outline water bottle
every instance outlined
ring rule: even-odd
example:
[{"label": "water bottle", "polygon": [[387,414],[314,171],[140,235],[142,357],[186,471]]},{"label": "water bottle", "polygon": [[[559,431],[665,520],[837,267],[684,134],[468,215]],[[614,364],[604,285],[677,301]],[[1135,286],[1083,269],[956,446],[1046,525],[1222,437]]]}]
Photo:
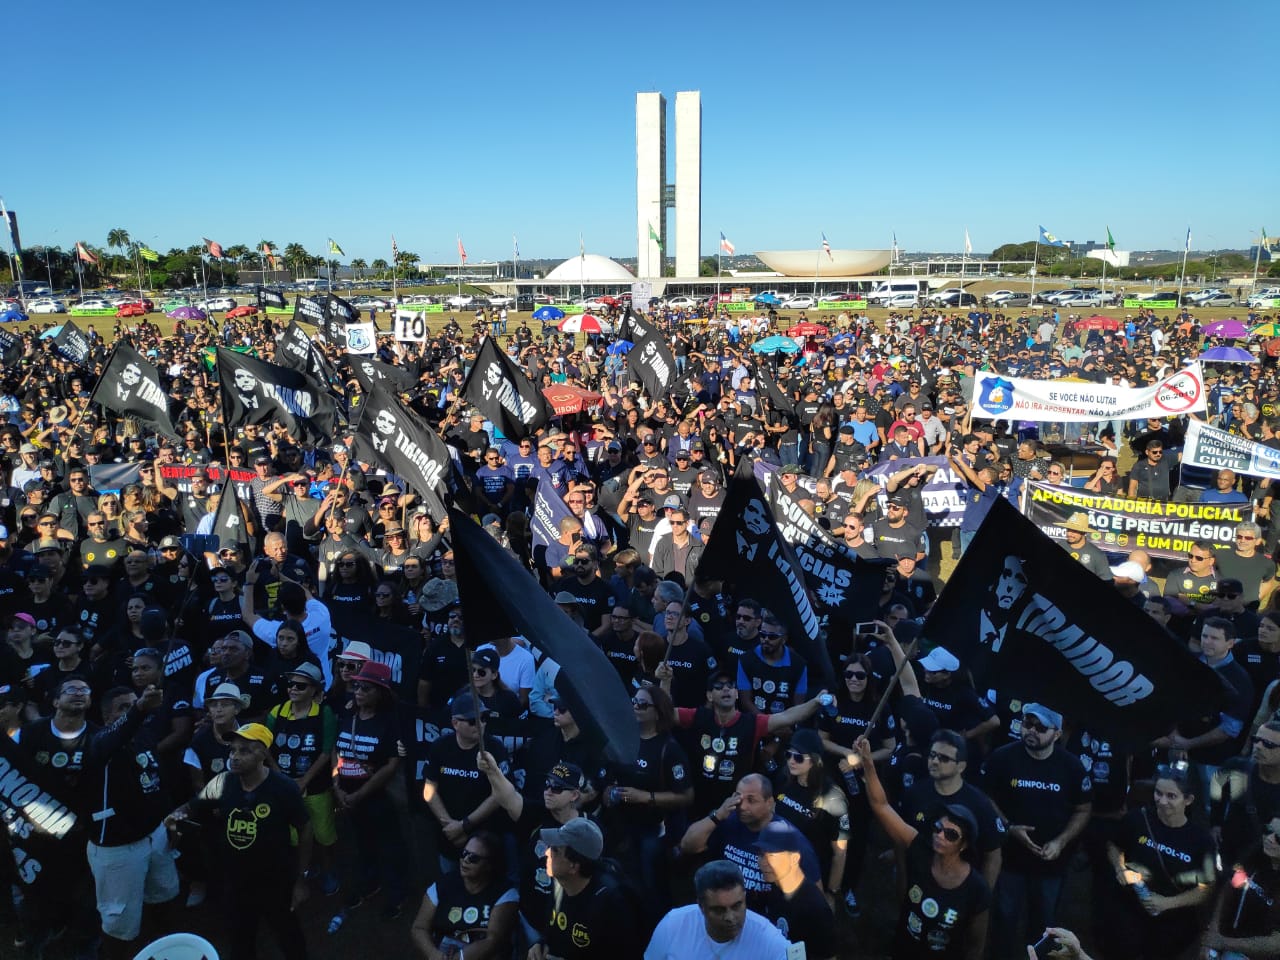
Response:
[{"label": "water bottle", "polygon": [[824,714],[829,717],[836,717],[838,710],[835,697],[829,693],[824,693],[819,696],[819,703]]},{"label": "water bottle", "polygon": [[340,911],[332,917],[328,924],[327,931],[328,935],[333,935],[339,932],[343,925],[345,920],[345,911]]},{"label": "water bottle", "polygon": [[623,804],[624,792],[622,787],[614,786],[607,791],[607,804],[610,806],[617,806]]},{"label": "water bottle", "polygon": [[851,767],[850,769],[842,774],[846,788],[847,794],[851,797],[855,797],[859,795],[861,791],[861,785],[856,768]]},{"label": "water bottle", "polygon": [[1148,901],[1151,896],[1149,889],[1145,882],[1140,881],[1131,885],[1135,893],[1141,901]]}]

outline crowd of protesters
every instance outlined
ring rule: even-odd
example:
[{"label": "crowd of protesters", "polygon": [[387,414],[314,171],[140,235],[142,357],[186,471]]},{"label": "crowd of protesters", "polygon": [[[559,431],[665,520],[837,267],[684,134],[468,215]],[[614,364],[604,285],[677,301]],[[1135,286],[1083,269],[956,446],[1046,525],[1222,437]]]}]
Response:
[{"label": "crowd of protesters", "polygon": [[[419,492],[351,457],[350,429],[328,442],[304,442],[280,425],[225,424],[207,350],[230,345],[273,359],[277,329],[264,318],[179,329],[167,336],[146,322],[91,336],[90,357],[76,365],[30,334],[0,385],[0,609],[8,638],[0,657],[0,716],[22,757],[77,800],[82,825],[46,867],[58,884],[24,883],[22,836],[9,836],[17,947],[35,957],[61,936],[82,956],[132,957],[142,935],[181,929],[206,898],[225,916],[212,938],[235,959],[255,956],[261,931],[292,959],[349,934],[354,910],[412,919],[405,945],[427,960],[442,958],[786,958],[797,943],[814,959],[888,953],[896,958],[1018,958],[1050,927],[1052,956],[1085,956],[1076,937],[1059,926],[1064,885],[1083,872],[1092,951],[1103,958],[1280,955],[1280,612],[1272,605],[1272,486],[1233,475],[1199,476],[1160,459],[1179,445],[1180,422],[1099,423],[1082,437],[1101,458],[1088,489],[1161,499],[1231,497],[1254,507],[1231,555],[1198,543],[1182,575],[1155,589],[1150,558],[1074,552],[1212,665],[1233,697],[1221,717],[1193,718],[1145,751],[1129,752],[1043,703],[990,703],[957,657],[919,633],[943,583],[943,547],[958,557],[992,502],[1028,479],[1066,483],[1068,466],[1045,455],[1033,429],[996,430],[970,416],[971,376],[982,365],[1016,376],[1148,385],[1205,346],[1194,319],[1137,314],[1114,332],[1078,333],[1042,315],[894,315],[881,325],[844,314],[789,356],[751,352],[777,323],[657,315],[683,378],[670,396],[644,396],[608,337],[583,339],[477,315],[469,329],[453,319],[421,346],[379,340],[379,357],[412,377],[403,399],[459,453],[476,517],[605,653],[629,695],[641,746],[634,764],[616,765],[555,688],[559,666],[515,636],[481,644],[467,637],[448,516],[433,515]],[[758,459],[776,468],[780,491],[861,556],[887,560],[878,620],[825,638],[838,683],[828,692],[788,637],[785,615],[697,571],[734,470]],[[459,398],[470,358],[489,335],[540,385],[569,383],[600,394],[600,404],[513,442]],[[161,371],[177,436],[159,436],[86,402],[114,342],[129,342]],[[1280,448],[1275,367],[1266,359],[1207,378],[1211,423]],[[946,457],[973,486],[963,526],[930,528],[922,499],[927,456]],[[223,467],[253,470],[246,503],[252,547],[202,540],[229,489],[213,482]],[[535,550],[528,515],[543,480],[569,508],[558,544]],[[406,679],[376,653],[393,629],[415,635],[421,667]],[[901,903],[894,931],[859,919],[877,890]],[[103,466],[137,465],[121,489],[94,488]],[[765,363],[794,411],[770,402],[755,373]],[[298,906],[323,898],[320,927],[303,927]],[[332,386],[354,410],[356,380]],[[881,485],[867,471],[898,459]]]}]

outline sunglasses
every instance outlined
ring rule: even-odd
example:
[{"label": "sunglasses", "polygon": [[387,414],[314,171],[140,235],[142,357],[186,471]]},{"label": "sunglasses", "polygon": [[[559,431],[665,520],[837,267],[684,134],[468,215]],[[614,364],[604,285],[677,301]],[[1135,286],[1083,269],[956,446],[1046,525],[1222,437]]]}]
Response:
[{"label": "sunglasses", "polygon": [[762,630],[757,635],[762,639],[780,639],[783,635],[782,633],[769,631],[769,632]]},{"label": "sunglasses", "polygon": [[545,791],[554,794],[558,794],[569,791],[571,788],[560,785],[550,780],[546,780],[544,786]]},{"label": "sunglasses", "polygon": [[378,689],[377,685],[364,682],[356,681],[351,684],[351,689],[356,692],[363,691],[370,691]]},{"label": "sunglasses", "polygon": [[313,685],[305,681],[291,681],[286,684],[288,690],[308,690]]},{"label": "sunglasses", "polygon": [[1025,716],[1022,720],[1022,728],[1034,731],[1047,731],[1051,728],[1046,725],[1034,716]]},{"label": "sunglasses", "polygon": [[961,831],[953,827],[947,827],[940,819],[934,823],[933,829],[935,834],[940,834],[948,841],[954,843],[959,841],[963,838]]},{"label": "sunglasses", "polygon": [[845,678],[850,679],[863,680],[867,678],[868,674],[866,671],[852,670],[846,670],[844,674]]},{"label": "sunglasses", "polygon": [[552,708],[555,713],[568,713],[568,707],[562,701],[556,701],[551,704]]},{"label": "sunglasses", "polygon": [[479,863],[489,858],[485,855],[479,854],[464,849],[459,855],[460,862],[469,863]]},{"label": "sunglasses", "polygon": [[798,762],[804,762],[809,759],[808,755],[795,750],[788,750],[786,753],[786,758],[791,761]]},{"label": "sunglasses", "polygon": [[655,705],[651,702],[636,698],[633,697],[631,701],[634,707],[641,709],[649,709],[654,708]]},{"label": "sunglasses", "polygon": [[1272,749],[1280,747],[1280,742],[1270,741],[1259,735],[1254,735],[1251,739],[1252,744],[1261,746],[1267,749]]},{"label": "sunglasses", "polygon": [[375,594],[375,599],[390,599],[392,596],[392,594],[388,592],[379,592]]},{"label": "sunglasses", "polygon": [[722,691],[726,689],[736,689],[736,685],[726,681],[719,681],[712,685],[711,689],[716,692]]}]

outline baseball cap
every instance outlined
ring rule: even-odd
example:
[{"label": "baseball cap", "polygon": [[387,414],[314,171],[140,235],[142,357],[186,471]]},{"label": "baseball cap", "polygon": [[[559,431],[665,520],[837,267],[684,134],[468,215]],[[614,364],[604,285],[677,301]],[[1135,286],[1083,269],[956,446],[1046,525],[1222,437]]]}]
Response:
[{"label": "baseball cap", "polygon": [[451,716],[466,719],[477,719],[477,708],[475,700],[468,691],[457,695],[450,702]]},{"label": "baseball cap", "polygon": [[602,856],[604,845],[601,829],[592,821],[584,817],[577,817],[558,828],[541,830],[539,836],[541,841],[549,847],[556,846],[567,847],[589,860],[597,860]]},{"label": "baseball cap", "polygon": [[39,449],[34,443],[26,442],[20,446],[20,453],[38,453]]},{"label": "baseball cap", "polygon": [[576,790],[582,790],[585,785],[585,777],[580,767],[576,764],[566,761],[560,761],[548,772],[546,780],[554,785],[565,789]]},{"label": "baseball cap", "polygon": [[933,672],[954,672],[960,668],[960,661],[949,651],[945,647],[938,646],[918,662],[922,670]]},{"label": "baseball cap", "polygon": [[755,850],[760,853],[783,852],[801,852],[803,848],[802,844],[806,845],[803,839],[803,834],[787,821],[780,819],[768,822],[760,832],[755,843]]},{"label": "baseball cap", "polygon": [[683,507],[683,503],[680,497],[675,494],[673,494],[666,497],[663,502],[663,509],[678,509]]},{"label": "baseball cap", "polygon": [[181,549],[182,545],[180,540],[177,536],[171,535],[163,537],[158,546],[161,551],[168,548],[176,548]]},{"label": "baseball cap", "polygon": [[892,493],[887,498],[887,503],[891,505],[896,505],[906,507],[910,505],[910,499],[906,494],[900,493]]},{"label": "baseball cap", "polygon": [[575,595],[567,591],[559,591],[554,598],[554,602],[558,605],[578,605],[578,600]]},{"label": "baseball cap", "polygon": [[1024,716],[1032,716],[1041,721],[1045,726],[1055,729],[1061,729],[1063,720],[1062,715],[1041,704],[1034,703],[1024,705],[1022,712]]},{"label": "baseball cap", "polygon": [[272,745],[274,739],[272,733],[265,725],[258,723],[250,723],[240,726],[235,730],[233,735],[239,738],[259,743],[269,750]]},{"label": "baseball cap", "polygon": [[705,452],[706,448],[704,442],[699,440],[691,443],[689,449],[692,452]]},{"label": "baseball cap", "polygon": [[1145,572],[1140,564],[1134,561],[1125,561],[1110,568],[1112,575],[1114,579],[1126,579],[1139,584],[1145,582],[1146,578]]},{"label": "baseball cap", "polygon": [[483,647],[476,650],[471,657],[471,661],[472,665],[482,666],[490,670],[495,671],[499,670],[501,661],[501,657],[496,648],[490,647]]},{"label": "baseball cap", "polygon": [[323,687],[323,675],[319,667],[312,663],[308,662],[304,662],[295,668],[284,672],[285,677],[292,676],[301,676],[317,687]]},{"label": "baseball cap", "polygon": [[37,626],[35,619],[30,613],[21,612],[14,614],[13,620],[19,620],[33,627]]},{"label": "baseball cap", "polygon": [[804,472],[798,464],[790,463],[785,465],[779,470],[780,475],[799,475]]}]

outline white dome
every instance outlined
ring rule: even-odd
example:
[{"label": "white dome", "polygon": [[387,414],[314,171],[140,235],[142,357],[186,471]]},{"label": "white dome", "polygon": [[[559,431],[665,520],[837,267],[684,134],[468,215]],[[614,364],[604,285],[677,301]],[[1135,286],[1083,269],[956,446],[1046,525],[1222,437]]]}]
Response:
[{"label": "white dome", "polygon": [[576,256],[566,260],[547,273],[544,279],[549,281],[572,282],[630,282],[635,280],[635,276],[625,267],[609,258],[594,254],[587,254],[583,256]]}]

